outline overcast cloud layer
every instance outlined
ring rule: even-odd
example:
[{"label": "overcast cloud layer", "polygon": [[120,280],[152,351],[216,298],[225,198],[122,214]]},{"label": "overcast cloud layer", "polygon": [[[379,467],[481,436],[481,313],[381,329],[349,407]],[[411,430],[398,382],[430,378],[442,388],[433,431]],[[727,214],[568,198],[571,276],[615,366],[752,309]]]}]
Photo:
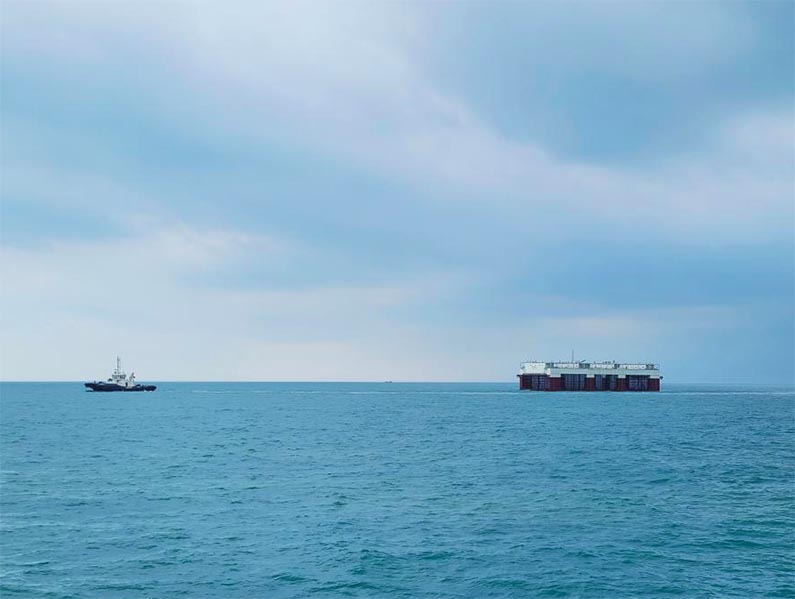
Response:
[{"label": "overcast cloud layer", "polygon": [[117,353],[146,380],[512,380],[520,360],[577,357],[662,362],[667,381],[792,382],[795,374],[793,35],[793,3],[253,3],[2,3],[2,300],[2,379],[93,379],[107,373]]}]

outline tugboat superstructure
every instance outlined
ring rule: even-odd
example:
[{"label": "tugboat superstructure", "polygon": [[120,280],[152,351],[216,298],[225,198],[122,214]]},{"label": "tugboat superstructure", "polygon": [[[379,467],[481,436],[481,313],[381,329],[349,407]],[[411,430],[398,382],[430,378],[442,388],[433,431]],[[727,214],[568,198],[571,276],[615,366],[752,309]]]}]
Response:
[{"label": "tugboat superstructure", "polygon": [[85,387],[93,391],[101,391],[105,392],[116,391],[156,391],[156,385],[144,385],[135,383],[135,374],[131,373],[128,377],[121,367],[120,357],[117,355],[116,368],[106,382],[99,381],[95,381],[91,383],[84,383]]}]

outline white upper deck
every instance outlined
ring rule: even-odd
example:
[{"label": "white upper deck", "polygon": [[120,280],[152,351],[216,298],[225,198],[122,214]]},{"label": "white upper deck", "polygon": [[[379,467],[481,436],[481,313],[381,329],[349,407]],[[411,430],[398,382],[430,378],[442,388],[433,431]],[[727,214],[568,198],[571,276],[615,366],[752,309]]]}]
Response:
[{"label": "white upper deck", "polygon": [[135,386],[135,373],[130,373],[129,378],[122,369],[121,364],[120,357],[117,355],[116,368],[107,380],[108,383],[111,383],[126,387]]},{"label": "white upper deck", "polygon": [[616,375],[622,377],[629,375],[646,375],[652,378],[660,378],[659,365],[651,363],[623,363],[612,361],[589,362],[587,361],[551,362],[530,361],[521,363],[519,374],[544,374],[550,376],[557,376],[563,374],[608,375]]}]

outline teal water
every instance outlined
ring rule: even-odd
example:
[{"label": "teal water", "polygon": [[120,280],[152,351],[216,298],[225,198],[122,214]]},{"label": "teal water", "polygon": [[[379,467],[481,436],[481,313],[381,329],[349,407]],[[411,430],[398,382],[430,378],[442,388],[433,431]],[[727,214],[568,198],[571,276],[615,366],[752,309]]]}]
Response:
[{"label": "teal water", "polygon": [[538,394],[517,392],[512,384],[360,384],[162,383],[155,394],[90,394],[74,383],[0,385],[1,597],[163,598],[435,597],[439,598],[490,597],[795,597],[795,393],[791,390],[669,385],[659,394]]}]

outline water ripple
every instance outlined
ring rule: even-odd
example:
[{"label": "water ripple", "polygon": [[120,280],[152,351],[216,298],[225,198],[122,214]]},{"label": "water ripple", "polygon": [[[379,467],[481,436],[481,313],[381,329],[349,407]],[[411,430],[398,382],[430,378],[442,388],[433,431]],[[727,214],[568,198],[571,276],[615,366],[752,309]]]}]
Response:
[{"label": "water ripple", "polygon": [[697,597],[795,597],[795,390],[669,385],[660,394],[527,394],[502,384],[179,384],[165,384],[147,397],[96,397],[71,384],[1,384],[0,499],[2,546],[0,593],[3,597],[157,598],[162,597],[242,598],[367,597],[403,598],[526,597],[628,598]]}]

